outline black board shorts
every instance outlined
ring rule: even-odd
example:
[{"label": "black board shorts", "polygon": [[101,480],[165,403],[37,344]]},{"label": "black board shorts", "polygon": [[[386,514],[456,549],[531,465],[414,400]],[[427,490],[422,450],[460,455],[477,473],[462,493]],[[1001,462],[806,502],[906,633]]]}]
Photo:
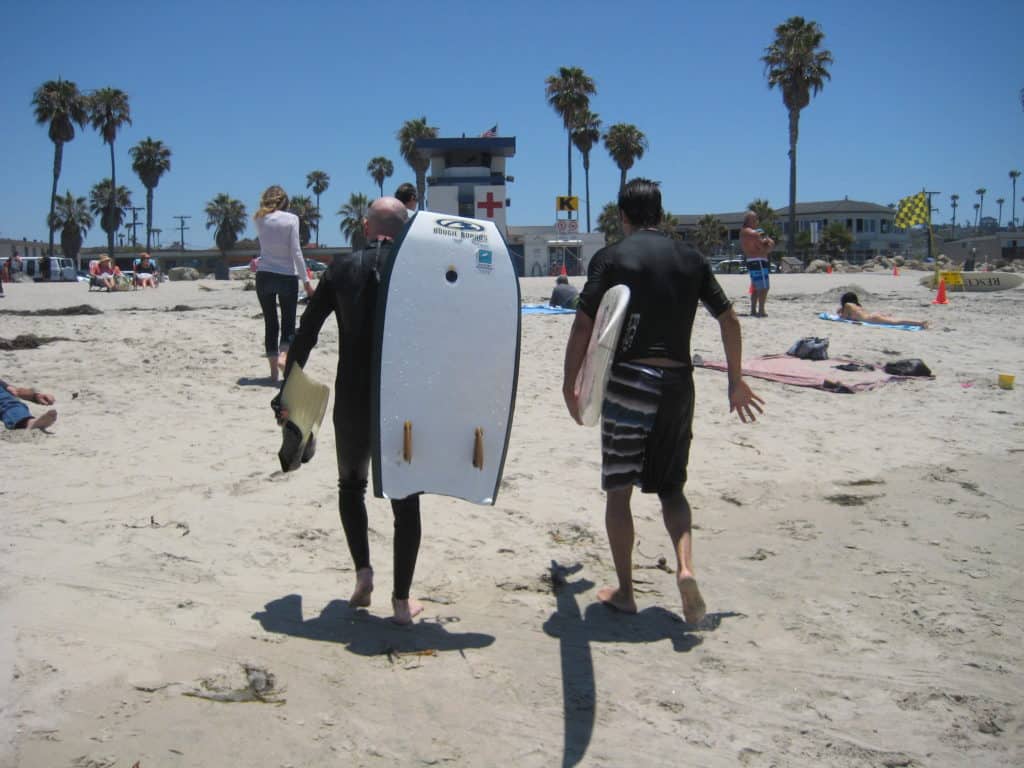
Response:
[{"label": "black board shorts", "polygon": [[681,489],[686,482],[695,397],[691,367],[666,368],[632,363],[620,363],[613,366],[606,390],[602,410],[602,490],[615,490],[637,485],[645,493],[666,493]]}]

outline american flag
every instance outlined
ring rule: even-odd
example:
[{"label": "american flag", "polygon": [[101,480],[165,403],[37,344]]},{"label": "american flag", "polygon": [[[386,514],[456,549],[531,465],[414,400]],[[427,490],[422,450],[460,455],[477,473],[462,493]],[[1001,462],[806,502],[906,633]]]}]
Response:
[{"label": "american flag", "polygon": [[497,123],[494,126],[488,129],[479,135],[482,138],[492,138],[497,136],[498,128]]}]

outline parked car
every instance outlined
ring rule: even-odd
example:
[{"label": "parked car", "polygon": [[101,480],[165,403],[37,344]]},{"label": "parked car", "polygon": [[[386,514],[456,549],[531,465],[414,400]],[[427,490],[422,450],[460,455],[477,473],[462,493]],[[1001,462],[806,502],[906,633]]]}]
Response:
[{"label": "parked car", "polygon": [[747,268],[745,262],[741,259],[727,259],[717,262],[713,267],[713,271],[719,274],[742,274],[747,272]]},{"label": "parked car", "polygon": [[60,281],[75,282],[78,278],[73,260],[65,257],[44,257],[27,256],[22,258],[22,268],[25,275],[36,281],[42,281],[42,259],[50,258],[50,281]]},{"label": "parked car", "polygon": [[312,272],[314,277],[319,278],[323,272],[327,270],[328,266],[322,262],[314,259],[306,259],[307,266]]}]

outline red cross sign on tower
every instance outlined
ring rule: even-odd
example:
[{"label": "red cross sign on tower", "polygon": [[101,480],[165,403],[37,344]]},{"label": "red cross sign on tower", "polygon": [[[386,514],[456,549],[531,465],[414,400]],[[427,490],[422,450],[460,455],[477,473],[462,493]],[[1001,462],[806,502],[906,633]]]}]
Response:
[{"label": "red cross sign on tower", "polygon": [[486,200],[477,203],[477,208],[486,210],[487,214],[487,218],[494,219],[494,210],[497,208],[503,208],[504,204],[500,201],[494,199],[493,192],[487,192]]}]

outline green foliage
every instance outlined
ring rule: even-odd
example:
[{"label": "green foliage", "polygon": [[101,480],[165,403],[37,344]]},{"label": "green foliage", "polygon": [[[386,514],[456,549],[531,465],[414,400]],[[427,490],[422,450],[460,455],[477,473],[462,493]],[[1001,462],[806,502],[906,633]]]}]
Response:
[{"label": "green foliage", "polygon": [[64,255],[76,261],[84,239],[93,224],[93,218],[90,212],[88,202],[85,197],[76,197],[68,190],[65,195],[57,198],[54,212],[48,216],[48,224],[51,230],[61,229],[61,244]]},{"label": "green foliage", "polygon": [[646,137],[634,124],[618,123],[610,126],[604,137],[604,144],[612,159],[620,170],[620,192],[625,187],[627,171],[632,168],[635,161],[642,158],[645,152],[649,147]]},{"label": "green foliage", "polygon": [[219,193],[206,205],[205,210],[207,216],[206,229],[215,229],[215,242],[223,257],[237,242],[239,237],[247,228],[246,206],[240,201],[231,197],[226,193]]},{"label": "green foliage", "polygon": [[414,171],[416,176],[418,206],[421,211],[424,207],[426,188],[425,180],[426,172],[429,167],[429,159],[421,156],[416,152],[415,144],[418,139],[427,139],[436,138],[438,134],[438,129],[428,124],[426,116],[416,119],[407,120],[396,134],[399,142],[400,153],[403,158]]},{"label": "green foliage", "polygon": [[320,218],[320,214],[317,207],[308,196],[296,196],[291,198],[288,210],[299,218],[300,244],[303,248],[308,244],[311,238],[311,230],[317,228]]},{"label": "green foliage", "polygon": [[834,258],[838,258],[843,253],[847,251],[852,244],[854,239],[853,235],[842,222],[834,221],[827,226],[821,238],[820,245],[821,250]]},{"label": "green foliage", "polygon": [[712,214],[706,214],[698,220],[695,235],[695,240],[700,251],[707,256],[715,255],[728,235],[728,230],[720,220]]},{"label": "green foliage", "polygon": [[383,197],[383,183],[385,179],[392,176],[394,170],[392,161],[387,158],[382,156],[371,158],[367,166],[367,172],[378,186],[380,196]]},{"label": "green foliage", "polygon": [[597,220],[596,230],[603,233],[606,246],[611,245],[623,239],[623,234],[617,202],[608,202],[603,208]]},{"label": "green foliage", "polygon": [[370,202],[367,196],[361,193],[352,193],[348,201],[339,209],[338,214],[343,217],[340,226],[341,232],[345,238],[349,240],[352,248],[357,250],[366,246],[366,240],[363,223],[367,215]]},{"label": "green foliage", "polygon": [[130,190],[123,186],[117,186],[115,195],[111,179],[105,178],[93,186],[90,192],[89,208],[93,215],[100,216],[100,226],[110,239],[122,225],[124,217],[124,209],[132,205]]},{"label": "green foliage", "polygon": [[580,67],[560,67],[558,73],[547,78],[545,92],[548,103],[562,119],[568,137],[567,150],[568,175],[567,194],[572,196],[572,162],[573,130],[581,124],[583,116],[589,112],[589,96],[596,94],[596,83]]}]

